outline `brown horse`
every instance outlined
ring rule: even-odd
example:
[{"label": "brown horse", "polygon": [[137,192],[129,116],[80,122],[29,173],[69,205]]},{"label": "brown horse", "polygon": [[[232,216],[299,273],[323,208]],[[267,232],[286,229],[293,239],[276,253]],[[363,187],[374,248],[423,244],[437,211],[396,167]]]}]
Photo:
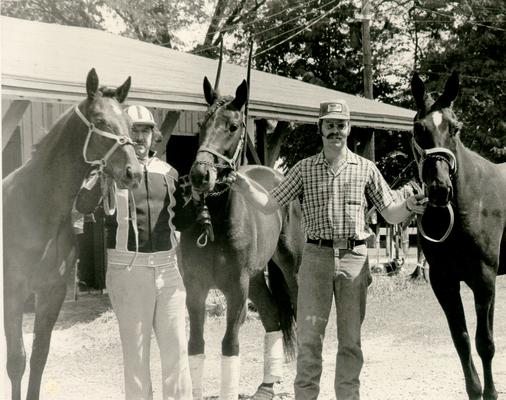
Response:
[{"label": "brown horse", "polygon": [[[287,354],[293,351],[293,326],[297,292],[296,274],[300,260],[303,241],[303,236],[300,221],[300,205],[293,203],[276,214],[265,215],[248,205],[242,196],[228,187],[222,179],[231,169],[235,169],[246,137],[244,117],[241,111],[247,96],[247,85],[245,81],[238,87],[235,97],[219,97],[206,78],[204,82],[204,92],[209,108],[201,129],[201,144],[190,173],[191,184],[194,190],[205,196],[214,228],[214,241],[209,241],[204,247],[197,247],[196,243],[201,233],[199,224],[182,233],[183,277],[187,291],[187,304],[190,320],[189,354],[194,388],[194,399],[203,397],[201,385],[205,345],[203,334],[205,315],[205,301],[210,288],[217,288],[225,295],[227,304],[226,317],[226,331],[222,342],[221,399],[237,399],[239,379],[239,330],[245,318],[248,297],[254,302],[266,332],[264,358],[264,379],[255,395],[265,399],[274,397],[273,383],[279,379],[283,358],[283,343]],[[280,181],[282,175],[271,168],[251,165],[238,169],[269,190]],[[264,278],[268,271],[268,285]]]},{"label": "brown horse", "polygon": [[139,183],[142,172],[129,137],[130,121],[119,105],[126,99],[130,86],[130,77],[118,89],[98,88],[98,76],[93,68],[88,74],[86,84],[87,98],[62,116],[38,145],[30,161],[3,179],[4,321],[7,346],[7,372],[12,384],[12,400],[21,400],[21,382],[25,367],[25,352],[22,334],[23,306],[30,293],[35,293],[35,320],[27,399],[38,399],[42,375],[49,351],[51,334],[66,294],[66,276],[74,265],[76,254],[70,216],[73,203],[82,182],[92,165],[97,166],[116,181],[119,186],[126,187]]},{"label": "brown horse", "polygon": [[[429,206],[420,222],[423,233],[422,244],[424,253],[430,265],[429,275],[432,288],[446,316],[453,341],[462,365],[469,399],[497,400],[497,392],[493,382],[492,361],[495,350],[493,336],[494,303],[496,275],[506,273],[506,168],[506,164],[493,164],[464,146],[459,137],[460,124],[451,108],[452,103],[457,96],[459,85],[458,75],[454,72],[446,83],[444,91],[435,102],[426,94],[424,84],[416,73],[411,80],[412,91],[418,110],[414,122],[413,148],[429,200]],[[483,364],[484,384],[483,389],[471,356],[471,347],[460,292],[460,281],[465,282],[473,291],[477,318],[476,347]]]}]

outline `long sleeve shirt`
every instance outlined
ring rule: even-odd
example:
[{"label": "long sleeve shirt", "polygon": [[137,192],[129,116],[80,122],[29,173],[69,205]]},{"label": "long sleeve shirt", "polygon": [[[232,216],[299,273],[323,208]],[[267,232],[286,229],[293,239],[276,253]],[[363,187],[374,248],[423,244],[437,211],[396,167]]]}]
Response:
[{"label": "long sleeve shirt", "polygon": [[[136,188],[128,189],[118,189],[114,191],[115,212],[111,215],[105,215],[106,239],[108,248],[126,251],[135,251],[147,253],[169,250],[176,247],[177,243],[175,231],[184,229],[194,221],[194,215],[191,205],[185,207],[181,189],[178,183],[178,173],[173,167],[153,156],[144,165],[144,170],[141,182]],[[99,181],[95,180],[92,185],[84,184],[76,201],[76,209],[85,214],[93,212],[100,202],[102,194]]]}]

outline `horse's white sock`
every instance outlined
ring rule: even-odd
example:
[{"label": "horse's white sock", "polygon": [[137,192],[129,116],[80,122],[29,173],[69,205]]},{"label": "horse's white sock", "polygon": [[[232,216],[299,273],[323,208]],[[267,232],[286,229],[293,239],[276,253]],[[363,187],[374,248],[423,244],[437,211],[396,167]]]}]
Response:
[{"label": "horse's white sock", "polygon": [[193,400],[203,400],[202,381],[204,368],[205,358],[204,354],[195,355],[189,356],[189,362],[190,372],[192,383],[192,392]]},{"label": "horse's white sock", "polygon": [[283,336],[281,331],[275,331],[271,332],[267,332],[264,337],[264,372],[263,383],[275,383],[280,381],[282,377],[284,360],[283,343]]},{"label": "horse's white sock", "polygon": [[221,377],[220,400],[238,400],[239,390],[240,366],[240,356],[236,356],[228,357],[222,355],[221,362]]}]

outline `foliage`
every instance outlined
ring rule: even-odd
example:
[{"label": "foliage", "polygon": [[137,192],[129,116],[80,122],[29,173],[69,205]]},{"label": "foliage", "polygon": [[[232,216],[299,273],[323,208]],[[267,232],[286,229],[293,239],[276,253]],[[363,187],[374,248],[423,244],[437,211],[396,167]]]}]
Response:
[{"label": "foliage", "polygon": [[322,146],[322,141],[317,131],[317,125],[311,124],[297,125],[291,132],[289,132],[280,149],[280,157],[283,159],[282,168],[289,169],[299,161],[304,158],[308,157],[315,154],[321,150]]},{"label": "foliage", "polygon": [[459,71],[461,80],[461,93],[455,103],[455,109],[463,125],[461,136],[466,145],[494,161],[506,161],[506,155],[504,150],[506,143],[506,3],[489,0],[468,0],[449,3],[441,0],[431,0],[417,7],[414,22],[420,36],[425,40],[424,51],[419,58],[419,69],[427,79],[428,90],[441,90],[452,69]]},{"label": "foliage", "polygon": [[85,27],[99,29],[103,29],[104,17],[102,10],[105,5],[105,0],[63,0],[59,1],[49,0],[23,0],[19,1],[6,1],[0,2],[1,10],[1,14],[4,15],[18,18],[65,25]]},{"label": "foliage", "polygon": [[205,0],[187,0],[183,1],[171,0],[139,0],[135,1],[123,0],[24,0],[20,1],[1,2],[1,14],[19,18],[59,24],[86,27],[105,30],[112,24],[122,27],[122,35],[172,48],[177,46],[178,40],[175,36],[176,31],[195,22],[203,22],[205,15],[204,10]]}]

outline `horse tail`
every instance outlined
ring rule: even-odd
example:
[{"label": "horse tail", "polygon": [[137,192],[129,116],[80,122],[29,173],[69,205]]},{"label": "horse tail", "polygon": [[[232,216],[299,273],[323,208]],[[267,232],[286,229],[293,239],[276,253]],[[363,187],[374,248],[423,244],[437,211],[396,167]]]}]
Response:
[{"label": "horse tail", "polygon": [[293,360],[295,357],[295,308],[292,302],[288,286],[281,270],[272,259],[268,263],[269,286],[278,311],[280,326],[283,336],[283,342],[285,355],[288,360]]}]

